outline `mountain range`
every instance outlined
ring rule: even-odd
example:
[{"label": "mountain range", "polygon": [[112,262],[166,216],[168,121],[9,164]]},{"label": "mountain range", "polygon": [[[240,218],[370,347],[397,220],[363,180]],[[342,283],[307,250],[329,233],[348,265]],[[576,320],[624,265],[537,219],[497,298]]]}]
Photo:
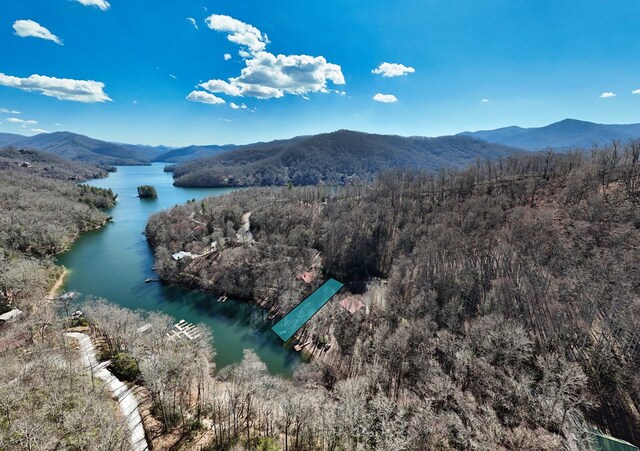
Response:
[{"label": "mountain range", "polygon": [[640,124],[619,125],[613,124],[601,124],[573,119],[567,119],[542,127],[525,128],[514,126],[495,129],[461,133],[458,135],[470,136],[492,142],[529,150],[539,150],[550,148],[560,151],[578,148],[590,148],[594,145],[605,145],[610,143],[614,140],[627,141],[640,138]]},{"label": "mountain range", "polygon": [[468,136],[448,136],[433,138],[373,134],[343,130],[335,132],[240,146],[216,156],[188,161],[173,167],[175,184],[179,186],[263,186],[292,184],[296,185],[339,184],[357,180],[371,180],[378,171],[395,168],[437,169],[448,166],[463,166],[480,159],[492,159],[508,155],[521,150],[499,144],[491,143]]},{"label": "mountain range", "polygon": [[[572,119],[566,119],[543,127],[524,128],[515,126],[471,132],[464,132],[452,137],[426,138],[369,134],[342,130],[338,132],[244,145],[193,145],[180,148],[119,143],[99,140],[71,132],[44,133],[29,137],[10,133],[0,133],[0,148],[30,149],[48,152],[67,159],[108,168],[118,165],[133,165],[163,162],[176,164],[175,174],[177,183],[187,185],[204,183],[203,173],[213,164],[216,170],[207,176],[210,183],[217,183],[231,175],[237,183],[262,184],[294,179],[307,182],[319,179],[330,180],[355,174],[369,178],[372,170],[401,166],[435,168],[450,165],[466,164],[476,158],[490,158],[517,150],[540,150],[550,147],[558,151],[609,144],[612,140],[626,141],[640,138],[640,124],[617,125],[600,124]],[[252,168],[260,168],[262,176],[251,176]],[[197,160],[194,165],[188,163]]]},{"label": "mountain range", "polygon": [[29,137],[17,134],[7,133],[0,133],[0,147],[12,147],[16,149],[30,149],[48,152],[75,161],[93,164],[102,167],[121,165],[131,165],[148,164],[154,161],[178,163],[195,158],[211,156],[236,147],[232,145],[223,145],[189,146],[182,148],[178,148],[166,146],[153,146],[102,141],[71,132],[63,131],[64,132],[43,133]]}]

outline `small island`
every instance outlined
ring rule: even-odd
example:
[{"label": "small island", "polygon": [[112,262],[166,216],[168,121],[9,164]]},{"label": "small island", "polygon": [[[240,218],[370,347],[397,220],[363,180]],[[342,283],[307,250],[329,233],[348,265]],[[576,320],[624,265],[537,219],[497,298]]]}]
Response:
[{"label": "small island", "polygon": [[154,186],[148,185],[142,185],[137,188],[139,198],[157,198],[157,192]]}]

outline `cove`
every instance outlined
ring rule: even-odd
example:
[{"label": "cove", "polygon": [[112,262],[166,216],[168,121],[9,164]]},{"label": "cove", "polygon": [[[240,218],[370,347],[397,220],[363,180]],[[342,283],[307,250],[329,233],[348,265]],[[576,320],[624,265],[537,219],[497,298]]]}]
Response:
[{"label": "cove", "polygon": [[[172,174],[163,172],[164,163],[155,163],[150,166],[122,166],[107,178],[92,180],[86,183],[92,186],[111,189],[118,195],[116,207],[106,210],[113,220],[102,228],[82,235],[68,251],[58,256],[57,263],[66,267],[70,271],[63,289],[82,293],[80,299],[90,296],[104,298],[123,307],[163,312],[178,320],[183,319],[192,323],[205,323],[213,332],[217,368],[241,361],[244,349],[253,349],[266,365],[271,373],[290,377],[300,359],[298,355],[286,349],[264,320],[264,312],[255,306],[231,300],[218,304],[215,296],[158,283],[144,283],[145,279],[158,277],[153,271],[154,255],[143,233],[149,216],[156,212],[190,200],[229,193],[232,189],[200,188],[182,188],[173,186]],[[136,187],[141,185],[154,185],[159,195],[156,199],[139,199]]]}]

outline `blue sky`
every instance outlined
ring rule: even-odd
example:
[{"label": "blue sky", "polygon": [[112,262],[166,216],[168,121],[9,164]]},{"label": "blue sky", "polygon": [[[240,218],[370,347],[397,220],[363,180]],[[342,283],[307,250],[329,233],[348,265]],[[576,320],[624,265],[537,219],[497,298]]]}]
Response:
[{"label": "blue sky", "polygon": [[106,140],[167,145],[243,143],[331,131],[343,128],[372,132],[432,136],[511,125],[540,126],[568,117],[606,123],[640,123],[640,76],[640,2],[636,0],[597,1],[553,0],[419,0],[348,0],[316,2],[285,0],[275,2],[228,0],[205,1],[93,0],[6,0],[0,8],[0,131],[27,134],[48,131],[68,130]]}]

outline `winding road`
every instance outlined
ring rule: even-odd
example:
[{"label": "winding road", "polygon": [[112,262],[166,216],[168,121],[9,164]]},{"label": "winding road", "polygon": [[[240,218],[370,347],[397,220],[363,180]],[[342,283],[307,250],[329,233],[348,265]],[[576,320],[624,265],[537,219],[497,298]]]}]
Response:
[{"label": "winding road", "polygon": [[79,344],[82,363],[93,372],[93,375],[104,381],[107,386],[118,403],[126,422],[132,451],[145,451],[149,449],[146,439],[141,417],[138,408],[138,403],[132,391],[106,368],[109,362],[97,363],[95,348],[89,336],[83,333],[69,332],[64,335],[77,340]]}]

